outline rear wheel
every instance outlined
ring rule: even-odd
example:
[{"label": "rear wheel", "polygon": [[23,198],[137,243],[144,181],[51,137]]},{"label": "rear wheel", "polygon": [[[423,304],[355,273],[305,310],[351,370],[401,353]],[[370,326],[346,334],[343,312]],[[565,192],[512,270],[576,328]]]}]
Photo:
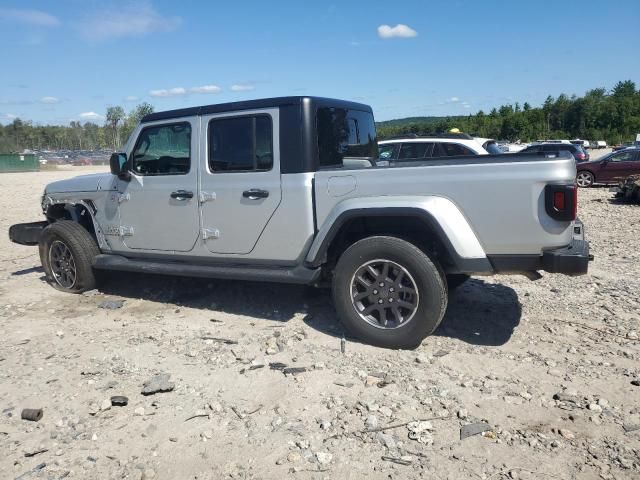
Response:
[{"label": "rear wheel", "polygon": [[97,244],[89,232],[76,222],[64,220],[51,224],[44,229],[40,238],[39,249],[40,256],[47,280],[55,289],[71,293],[80,293],[95,288],[97,283],[95,274],[92,267],[95,257],[100,253]]},{"label": "rear wheel", "polygon": [[591,172],[587,171],[581,171],[577,173],[576,182],[578,186],[584,188],[592,186],[595,180],[594,176]]},{"label": "rear wheel", "polygon": [[398,238],[385,236],[377,236],[360,240],[348,248],[341,256],[335,268],[333,280],[333,298],[340,320],[350,332],[367,343],[388,348],[414,348],[420,345],[421,341],[435,330],[444,316],[447,303],[447,288],[442,269],[422,251],[412,244]]}]

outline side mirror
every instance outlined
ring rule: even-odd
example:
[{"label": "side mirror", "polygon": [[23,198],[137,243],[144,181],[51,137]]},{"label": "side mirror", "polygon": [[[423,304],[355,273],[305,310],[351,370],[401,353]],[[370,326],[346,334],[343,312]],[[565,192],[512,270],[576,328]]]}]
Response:
[{"label": "side mirror", "polygon": [[110,158],[110,170],[112,174],[124,180],[129,180],[130,176],[127,169],[127,157],[125,153],[113,153]]},{"label": "side mirror", "polygon": [[600,162],[602,166],[603,164],[603,166],[608,164],[609,160],[610,159],[604,159]]}]

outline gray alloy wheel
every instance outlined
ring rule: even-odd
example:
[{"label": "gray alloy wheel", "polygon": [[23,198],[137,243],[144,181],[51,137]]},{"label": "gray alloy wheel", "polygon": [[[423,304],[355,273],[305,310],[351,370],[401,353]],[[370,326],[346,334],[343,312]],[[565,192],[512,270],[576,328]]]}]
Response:
[{"label": "gray alloy wheel", "polygon": [[72,289],[76,282],[77,273],[75,261],[71,250],[66,244],[59,240],[54,240],[49,247],[49,263],[54,280],[62,287],[66,289]]},{"label": "gray alloy wheel", "polygon": [[384,259],[375,259],[362,264],[353,275],[350,284],[350,295],[352,304],[360,318],[376,328],[387,329],[394,329],[405,325],[412,320],[418,309],[420,299],[416,282],[407,269],[395,262]]},{"label": "gray alloy wheel", "polygon": [[349,246],[340,256],[333,271],[332,290],[334,303],[339,320],[349,332],[363,342],[387,348],[415,348],[438,327],[446,310],[448,295],[445,275],[438,263],[432,260],[429,255],[413,244],[403,239],[390,236],[376,235],[361,239]]},{"label": "gray alloy wheel", "polygon": [[577,173],[576,182],[579,187],[580,187],[584,188],[592,186],[594,182],[594,177],[592,173],[587,171],[581,171]]},{"label": "gray alloy wheel", "polygon": [[97,287],[99,273],[93,271],[93,262],[100,251],[95,239],[81,224],[68,220],[60,220],[46,226],[41,233],[39,244],[39,253],[47,282],[56,289],[69,293],[80,293]]}]

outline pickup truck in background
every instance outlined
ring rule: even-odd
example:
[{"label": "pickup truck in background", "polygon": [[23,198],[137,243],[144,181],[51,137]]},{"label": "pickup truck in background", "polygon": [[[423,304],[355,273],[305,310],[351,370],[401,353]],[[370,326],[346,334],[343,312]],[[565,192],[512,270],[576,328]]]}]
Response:
[{"label": "pickup truck in background", "polygon": [[75,293],[95,288],[102,269],[204,277],[331,286],[338,316],[348,330],[365,342],[392,348],[413,348],[436,329],[447,308],[448,291],[473,274],[521,273],[535,279],[538,270],[573,275],[586,274],[590,255],[581,224],[576,218],[576,164],[567,152],[552,158],[529,154],[452,157],[385,167],[377,165],[378,147],[372,108],[362,104],[315,97],[285,97],[189,108],[146,115],[131,136],[123,152],[111,155],[110,173],[87,175],[48,184],[41,199],[45,221],[11,226],[10,237],[17,244],[38,245],[47,280],[58,290]]}]

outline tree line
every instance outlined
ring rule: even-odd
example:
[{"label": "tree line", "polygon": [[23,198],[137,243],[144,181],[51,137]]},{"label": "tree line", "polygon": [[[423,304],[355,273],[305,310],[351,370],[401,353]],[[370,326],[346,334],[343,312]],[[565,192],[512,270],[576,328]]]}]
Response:
[{"label": "tree line", "polygon": [[404,122],[399,121],[381,122],[378,126],[378,134],[381,139],[408,134],[443,133],[454,127],[479,137],[526,142],[541,139],[571,139],[604,140],[611,144],[615,144],[633,140],[640,131],[640,92],[632,80],[618,82],[611,91],[601,88],[590,90],[582,97],[561,94],[556,98],[549,96],[541,107],[533,108],[528,102],[503,105],[492,109],[488,114],[481,110],[473,115],[458,117],[408,119]]},{"label": "tree line", "polygon": [[117,150],[123,146],[130,134],[144,116],[154,111],[154,106],[145,102],[136,107],[128,113],[120,106],[108,107],[105,116],[105,122],[102,126],[89,121],[84,124],[78,121],[71,121],[68,126],[54,125],[34,125],[31,121],[27,121],[17,118],[7,125],[0,124],[0,153],[21,152],[26,149],[39,150]]},{"label": "tree line", "polygon": [[[542,106],[533,108],[528,102],[503,105],[486,113],[481,110],[469,116],[437,117],[419,117],[377,123],[378,134],[381,139],[407,134],[425,134],[446,131],[454,127],[480,137],[526,142],[538,139],[563,138],[580,138],[590,140],[604,140],[611,144],[634,140],[636,134],[640,132],[640,92],[632,80],[618,82],[609,92],[604,88],[597,88],[589,91],[581,97],[562,94],[555,98],[549,96]],[[84,123],[73,121],[67,126],[53,125],[42,126],[17,118],[7,125],[0,124],[0,152],[20,152],[25,149],[38,150],[96,150],[103,149],[116,150],[122,147],[124,143],[143,116],[154,111],[154,107],[146,102],[139,105],[127,114],[121,106],[108,107],[103,126],[91,121]]]}]

